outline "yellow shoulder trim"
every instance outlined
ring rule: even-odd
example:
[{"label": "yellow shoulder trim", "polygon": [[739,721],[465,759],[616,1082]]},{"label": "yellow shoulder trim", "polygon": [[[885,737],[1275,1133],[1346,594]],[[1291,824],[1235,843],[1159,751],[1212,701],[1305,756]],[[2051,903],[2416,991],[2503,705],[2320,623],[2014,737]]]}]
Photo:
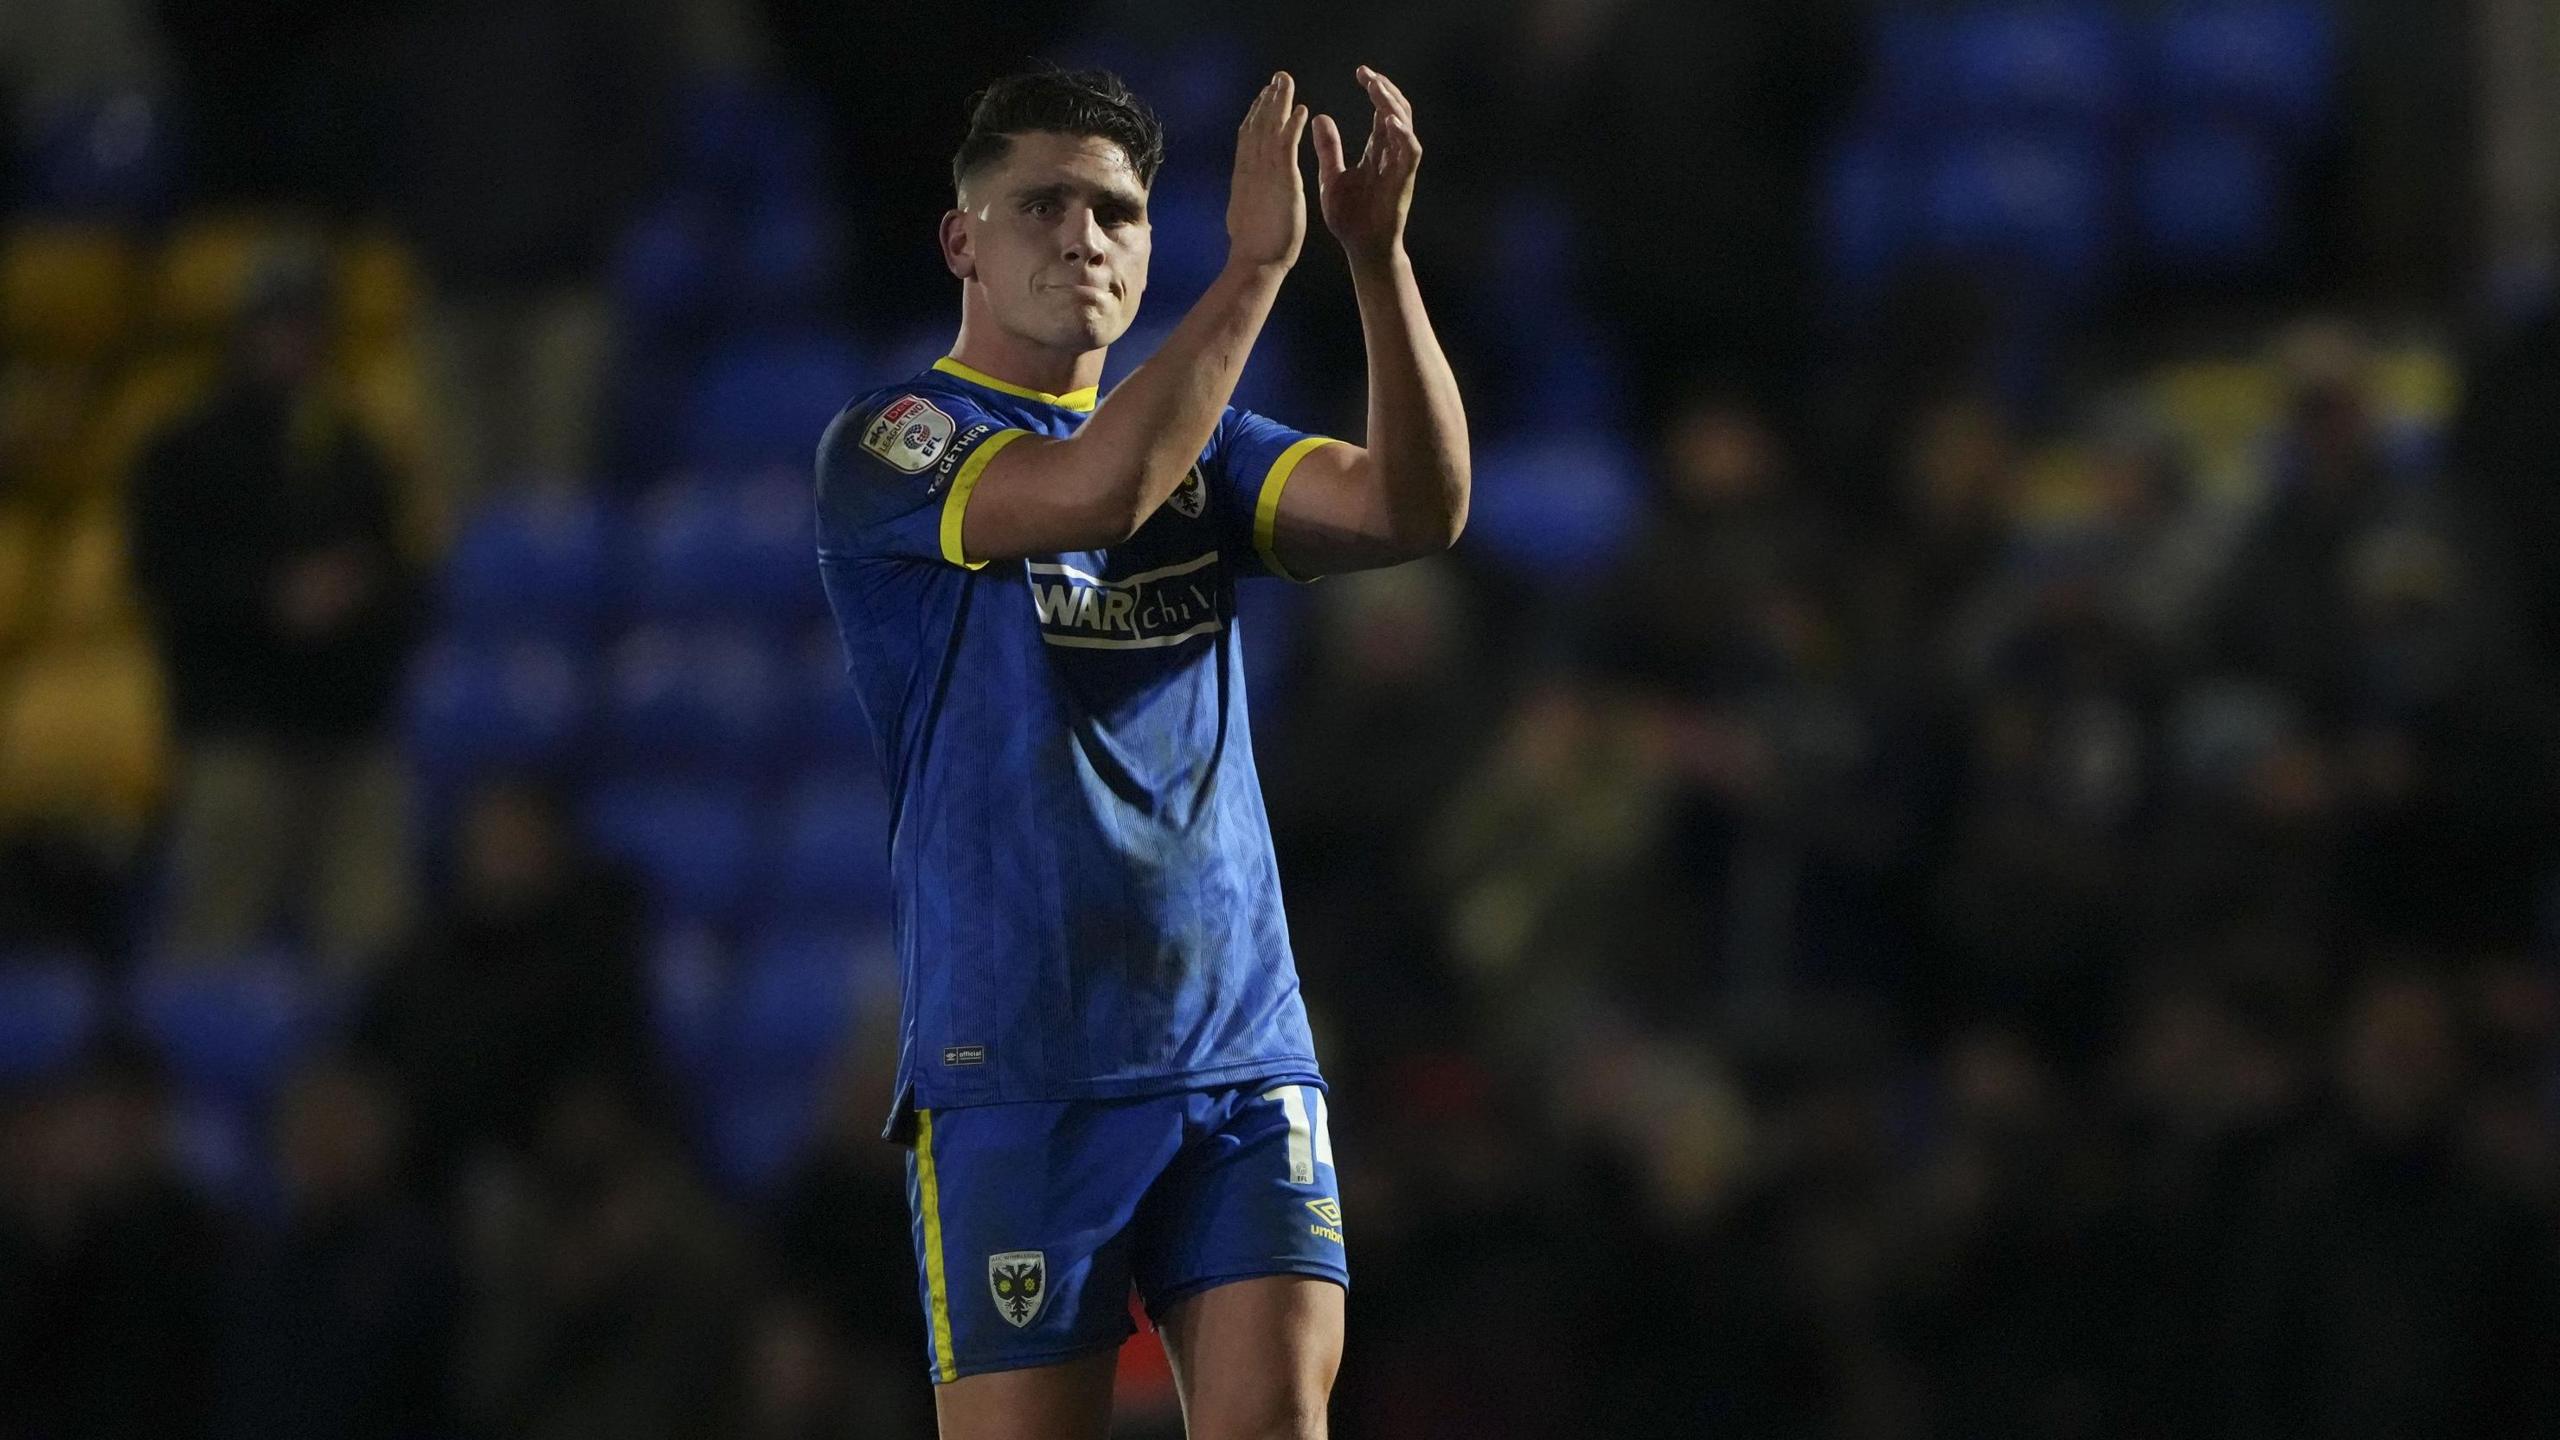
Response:
[{"label": "yellow shoulder trim", "polygon": [[1087,387],[1062,394],[1052,394],[1005,382],[947,356],[935,361],[933,369],[998,392],[1072,410],[1090,412],[1098,404],[1098,387]]},{"label": "yellow shoulder trim", "polygon": [[985,561],[971,562],[966,559],[962,541],[963,516],[970,496],[988,463],[1004,448],[1030,432],[1018,429],[1004,429],[987,436],[968,457],[956,474],[943,506],[939,532],[942,556],[953,564],[972,570],[983,568]]},{"label": "yellow shoulder trim", "polygon": [[923,1257],[929,1298],[931,1339],[937,1376],[945,1383],[958,1379],[949,1308],[949,1296],[939,1209],[938,1179],[934,1157],[932,1111],[920,1108],[917,1112],[919,1130],[915,1152],[923,1236]]},{"label": "yellow shoulder trim", "polygon": [[1300,581],[1300,577],[1290,573],[1278,559],[1275,547],[1277,513],[1282,493],[1290,476],[1305,457],[1319,447],[1340,442],[1330,437],[1310,436],[1293,443],[1274,460],[1259,490],[1254,520],[1253,539],[1257,554],[1270,573],[1286,580]]}]

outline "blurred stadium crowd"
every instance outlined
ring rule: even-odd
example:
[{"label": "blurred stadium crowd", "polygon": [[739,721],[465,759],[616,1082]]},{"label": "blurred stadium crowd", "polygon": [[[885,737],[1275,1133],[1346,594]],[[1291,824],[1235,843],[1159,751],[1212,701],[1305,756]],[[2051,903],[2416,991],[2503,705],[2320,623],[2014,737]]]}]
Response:
[{"label": "blurred stadium crowd", "polygon": [[[1111,374],[1140,360],[1221,262],[1225,143],[1251,75],[1285,62],[1344,108],[1354,60],[1399,75],[1431,144],[1412,240],[1474,417],[1476,515],[1446,561],[1245,597],[1257,730],[1302,970],[1334,1088],[1355,1274],[1342,1436],[2383,1437],[2560,1434],[2560,568],[2560,322],[2486,155],[2551,153],[2560,35],[2538,6],[2334,0],[1308,3],[1271,16],[1140,1],[854,13],[808,0],[10,1],[0,32],[0,1436],[801,1437],[929,1434],[899,1152],[875,1139],[893,1044],[882,799],[849,704],[810,554],[807,457],[842,398],[941,354],[956,313],[929,239],[968,91],[1025,54],[1114,65],[1162,108],[1175,148],[1154,198],[1155,293]],[[1344,276],[1315,239],[1238,401],[1356,435],[1359,338]],[[1162,1364],[1142,1337],[1123,1364],[1127,1434],[1178,1434]],[[2504,64],[2541,115],[2496,105]]]}]

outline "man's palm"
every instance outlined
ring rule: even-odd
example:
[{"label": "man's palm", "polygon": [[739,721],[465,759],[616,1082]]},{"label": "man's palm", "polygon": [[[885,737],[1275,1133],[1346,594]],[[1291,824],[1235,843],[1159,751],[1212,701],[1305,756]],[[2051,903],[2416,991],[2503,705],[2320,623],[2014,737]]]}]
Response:
[{"label": "man's palm", "polygon": [[1385,75],[1363,66],[1357,74],[1374,105],[1371,129],[1359,161],[1347,162],[1340,133],[1330,116],[1316,116],[1312,127],[1318,163],[1319,202],[1327,227],[1355,257],[1389,254],[1401,240],[1421,154],[1409,102]]}]

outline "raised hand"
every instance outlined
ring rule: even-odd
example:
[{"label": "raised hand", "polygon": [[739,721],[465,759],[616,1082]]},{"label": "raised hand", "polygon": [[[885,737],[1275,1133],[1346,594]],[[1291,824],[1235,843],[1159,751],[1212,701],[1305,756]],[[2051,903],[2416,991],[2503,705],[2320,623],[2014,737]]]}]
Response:
[{"label": "raised hand", "polygon": [[1287,72],[1279,72],[1258,93],[1239,128],[1227,221],[1231,263],[1289,266],[1297,259],[1307,223],[1304,187],[1298,163],[1298,148],[1308,120],[1307,107],[1295,103],[1294,80]]},{"label": "raised hand", "polygon": [[1354,261],[1386,259],[1400,248],[1422,150],[1414,129],[1411,104],[1392,80],[1364,65],[1355,74],[1373,103],[1372,126],[1357,164],[1346,163],[1341,134],[1330,116],[1317,116],[1312,123],[1321,210],[1327,225]]}]

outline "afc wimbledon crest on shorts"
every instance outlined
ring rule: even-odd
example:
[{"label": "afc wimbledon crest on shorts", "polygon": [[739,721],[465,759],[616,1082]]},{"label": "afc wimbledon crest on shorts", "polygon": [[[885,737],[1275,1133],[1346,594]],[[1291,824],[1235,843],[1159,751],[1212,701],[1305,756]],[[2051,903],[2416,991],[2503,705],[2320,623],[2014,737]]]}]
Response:
[{"label": "afc wimbledon crest on shorts", "polygon": [[920,396],[907,395],[892,402],[880,410],[865,429],[863,447],[905,473],[920,473],[931,467],[954,436],[955,423],[950,416]]},{"label": "afc wimbledon crest on shorts", "polygon": [[999,1313],[1009,1323],[1018,1328],[1027,1326],[1040,1312],[1045,1296],[1045,1255],[1038,1250],[995,1253],[988,1260],[989,1284]]}]

